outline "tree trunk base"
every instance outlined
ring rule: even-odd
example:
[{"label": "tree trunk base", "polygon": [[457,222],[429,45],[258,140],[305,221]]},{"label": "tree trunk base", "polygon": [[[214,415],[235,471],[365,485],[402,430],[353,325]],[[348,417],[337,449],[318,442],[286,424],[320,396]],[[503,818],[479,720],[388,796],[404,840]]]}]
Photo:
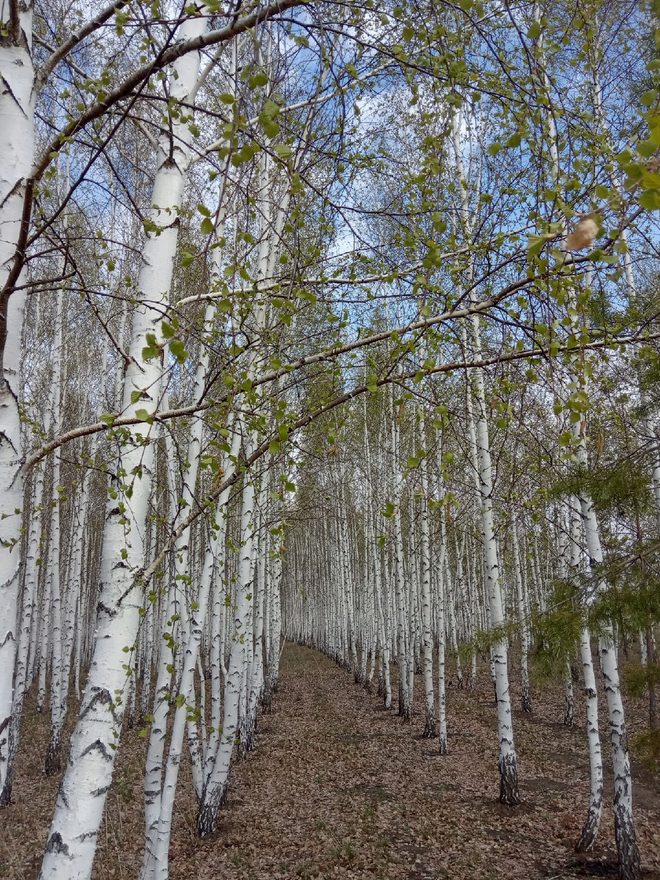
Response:
[{"label": "tree trunk base", "polygon": [[7,778],[4,785],[0,790],[0,808],[10,806],[12,802],[11,798],[12,790],[12,783],[11,778]]},{"label": "tree trunk base", "polygon": [[564,708],[563,725],[567,727],[572,727],[574,723],[574,706],[572,703],[566,702]]},{"label": "tree trunk base", "polygon": [[618,857],[619,875],[622,880],[641,880],[641,866],[640,857],[632,815],[623,812],[615,806],[614,822],[615,826],[615,835]]},{"label": "tree trunk base", "polygon": [[435,718],[431,716],[427,715],[426,719],[425,726],[422,736],[429,739],[437,737],[437,732],[436,727]]},{"label": "tree trunk base", "polygon": [[203,839],[212,836],[217,830],[220,810],[226,801],[226,790],[222,790],[213,798],[201,802],[198,810],[196,824],[197,835]]},{"label": "tree trunk base", "polygon": [[586,852],[590,850],[595,842],[599,827],[602,808],[602,804],[596,804],[592,803],[589,808],[588,814],[579,839],[575,847],[575,852]]},{"label": "tree trunk base", "polygon": [[57,775],[61,770],[61,739],[58,731],[51,734],[47,749],[45,761],[45,774],[48,776]]},{"label": "tree trunk base", "polygon": [[517,767],[516,759],[514,754],[510,754],[500,760],[499,764],[500,780],[500,785],[499,802],[507,806],[515,806],[521,803],[518,786]]}]

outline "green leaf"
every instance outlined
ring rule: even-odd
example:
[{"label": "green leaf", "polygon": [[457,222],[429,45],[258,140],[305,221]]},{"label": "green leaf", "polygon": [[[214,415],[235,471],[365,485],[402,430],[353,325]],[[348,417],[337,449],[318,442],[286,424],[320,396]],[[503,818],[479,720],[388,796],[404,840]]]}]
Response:
[{"label": "green leaf", "polygon": [[527,254],[529,260],[539,256],[544,246],[548,240],[547,236],[530,235],[528,238]]},{"label": "green leaf", "polygon": [[640,194],[639,201],[640,206],[648,210],[660,210],[660,190],[654,189],[649,189]]},{"label": "green leaf", "polygon": [[142,350],[141,354],[143,360],[147,361],[159,356],[161,351],[160,346],[156,345],[157,346],[145,346]]},{"label": "green leaf", "polygon": [[250,89],[266,86],[269,81],[268,74],[262,70],[257,72],[249,78],[248,85]]},{"label": "green leaf", "polygon": [[265,134],[271,139],[277,136],[280,129],[279,125],[275,120],[280,111],[280,107],[271,99],[266,99],[259,115],[259,122]]},{"label": "green leaf", "polygon": [[280,131],[280,127],[274,120],[270,119],[263,119],[260,117],[259,121],[264,132],[270,139],[277,137]]},{"label": "green leaf", "polygon": [[601,249],[595,249],[589,256],[589,260],[593,262],[602,262],[611,265],[617,265],[618,261],[618,257],[615,255],[606,253]]},{"label": "green leaf", "polygon": [[169,345],[170,351],[179,363],[184,363],[188,356],[182,341],[178,339],[172,339]]},{"label": "green leaf", "polygon": [[539,21],[533,21],[529,27],[527,33],[529,39],[534,41],[538,39],[541,33],[541,25]]}]

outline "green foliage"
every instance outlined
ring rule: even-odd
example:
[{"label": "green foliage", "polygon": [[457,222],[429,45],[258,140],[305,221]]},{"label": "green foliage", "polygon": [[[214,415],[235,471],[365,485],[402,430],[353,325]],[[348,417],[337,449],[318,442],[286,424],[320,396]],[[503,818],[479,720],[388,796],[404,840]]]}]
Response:
[{"label": "green foliage", "polygon": [[535,650],[533,656],[534,672],[542,681],[557,677],[563,670],[566,657],[573,654],[579,641],[582,624],[582,616],[577,603],[578,590],[576,584],[570,581],[556,581],[553,587],[552,596],[548,604],[550,610],[544,613],[536,611],[532,616],[532,631],[534,638]]},{"label": "green foliage", "polygon": [[635,755],[648,770],[655,773],[660,772],[660,729],[649,730],[635,737],[632,742],[632,747]]},{"label": "green foliage", "polygon": [[573,466],[562,478],[556,481],[550,491],[551,497],[559,498],[584,494],[590,497],[598,513],[625,515],[632,512],[642,513],[649,509],[652,501],[648,473],[639,467],[639,463],[631,458],[624,458],[616,461],[589,468],[577,465]]},{"label": "green foliage", "polygon": [[643,697],[648,692],[650,688],[658,688],[660,685],[660,663],[649,662],[645,665],[639,664],[635,664],[625,667],[623,674],[623,680],[627,692],[636,697]]},{"label": "green foliage", "polygon": [[466,659],[475,651],[482,656],[488,656],[491,648],[498,643],[503,641],[508,642],[515,636],[518,630],[518,625],[512,622],[508,622],[503,625],[486,630],[480,630],[476,632],[472,640],[462,644],[459,649],[459,655],[463,661]]},{"label": "green foliage", "polygon": [[617,621],[626,633],[633,636],[660,621],[660,579],[651,572],[642,569],[637,565],[631,565],[625,571],[626,582],[622,585],[615,584],[602,595],[591,610],[590,619],[596,627],[607,621]]},{"label": "green foliage", "polygon": [[658,389],[660,389],[660,355],[657,350],[649,346],[641,346],[638,352],[635,365],[641,388],[647,397],[658,395]]}]

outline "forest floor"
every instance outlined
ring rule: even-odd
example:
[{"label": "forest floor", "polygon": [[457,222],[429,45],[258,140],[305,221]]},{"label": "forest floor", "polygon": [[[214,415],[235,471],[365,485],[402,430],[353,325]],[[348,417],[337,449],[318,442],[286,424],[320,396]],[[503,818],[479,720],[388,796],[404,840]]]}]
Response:
[{"label": "forest floor", "polygon": [[[570,730],[561,724],[562,692],[556,685],[535,689],[534,715],[513,712],[523,804],[511,810],[497,803],[495,714],[487,670],[483,668],[477,691],[448,690],[449,756],[437,755],[437,740],[422,739],[421,680],[416,678],[416,713],[411,724],[402,724],[394,712],[385,712],[378,697],[353,684],[350,675],[316,652],[288,644],[283,653],[280,685],[270,715],[261,716],[255,752],[234,767],[229,800],[216,837],[202,842],[194,834],[195,806],[187,767],[182,772],[170,858],[172,880],[286,880],[290,878],[369,878],[373,880],[492,880],[499,878],[562,880],[575,877],[616,876],[611,808],[611,773],[606,775],[606,805],[597,845],[588,856],[576,856],[573,850],[587,808],[588,765],[581,700],[576,700],[576,726]],[[28,705],[15,786],[15,804],[0,813],[0,879],[33,880],[37,875],[59,780],[43,776],[42,768],[49,722]],[[105,816],[94,875],[95,880],[136,880],[140,863],[142,835],[142,776],[145,742],[134,729],[125,735]],[[660,781],[634,763],[635,815],[645,877],[660,880]],[[644,728],[644,702],[627,701],[631,739]]]}]

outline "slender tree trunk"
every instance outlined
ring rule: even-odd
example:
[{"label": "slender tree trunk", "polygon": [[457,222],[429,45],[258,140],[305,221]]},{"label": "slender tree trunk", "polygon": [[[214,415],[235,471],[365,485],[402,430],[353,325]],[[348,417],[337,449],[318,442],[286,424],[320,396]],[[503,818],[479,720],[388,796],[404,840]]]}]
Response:
[{"label": "slender tree trunk", "polygon": [[568,727],[572,727],[574,723],[575,710],[574,701],[574,695],[572,671],[570,658],[567,656],[564,662],[563,683],[564,681],[564,701],[563,724]]},{"label": "slender tree trunk", "polygon": [[[601,670],[607,702],[614,781],[614,821],[619,867],[622,880],[638,880],[641,876],[640,858],[637,843],[632,808],[632,782],[626,732],[624,711],[619,678],[618,660],[612,623],[606,622],[602,629],[600,641],[600,656]],[[598,525],[592,500],[585,491],[578,494],[590,568],[598,581],[598,592],[602,594],[608,589],[603,579],[601,572],[604,561]],[[578,461],[584,468],[587,464],[586,433],[586,424],[583,416],[579,424]]]},{"label": "slender tree trunk", "polygon": [[590,776],[590,796],[587,816],[579,839],[576,845],[576,851],[581,852],[591,849],[596,839],[602,814],[603,798],[603,772],[598,717],[598,703],[596,685],[592,659],[589,628],[585,625],[581,631],[580,646],[583,674],[586,711],[586,723],[589,752]]},{"label": "slender tree trunk", "polygon": [[[61,740],[65,709],[63,704],[66,697],[63,675],[63,633],[62,592],[60,558],[60,484],[61,460],[59,450],[53,454],[50,532],[47,559],[47,576],[50,582],[50,599],[52,647],[50,708],[51,714],[50,735],[45,758],[45,775],[53,775],[61,771]],[[63,293],[58,291],[55,315],[55,331],[53,345],[51,407],[53,428],[56,436],[61,432],[63,319]]]},{"label": "slender tree trunk", "polygon": [[[219,812],[226,795],[231,759],[234,751],[239,722],[239,707],[241,700],[242,684],[245,662],[246,639],[251,603],[250,591],[251,587],[253,526],[255,492],[253,480],[246,475],[242,496],[241,523],[241,545],[234,611],[234,620],[229,661],[226,680],[222,730],[213,766],[204,783],[202,799],[197,815],[197,831],[201,838],[213,834],[218,824]],[[250,443],[245,453],[250,453]]]},{"label": "slender tree trunk", "polygon": [[[490,619],[490,625],[496,634],[491,650],[491,658],[494,670],[499,742],[500,802],[511,807],[521,802],[518,787],[517,760],[514,742],[508,672],[508,649],[506,637],[502,632],[505,621],[500,585],[498,550],[495,537],[492,496],[492,469],[486,412],[486,404],[482,370],[476,369],[475,377],[476,430],[479,464],[482,539],[485,553]],[[478,321],[476,317],[473,328],[475,343],[475,355],[481,357]]]},{"label": "slender tree trunk", "polygon": [[[474,431],[476,443],[476,463],[478,471],[478,494],[480,505],[480,517],[491,628],[495,630],[496,636],[491,648],[491,659],[494,675],[498,725],[500,790],[499,801],[512,807],[520,802],[518,786],[517,759],[514,741],[508,673],[508,645],[503,630],[505,619],[501,592],[498,550],[495,534],[493,504],[493,477],[483,368],[474,368],[473,373],[474,380],[471,396],[474,406]],[[452,128],[456,167],[460,188],[460,215],[464,233],[469,238],[471,231],[469,198],[463,164],[459,113],[455,110],[452,115]],[[478,315],[473,314],[470,319],[472,357],[479,359],[482,355],[481,333]]]},{"label": "slender tree trunk", "polygon": [[[433,677],[433,637],[431,623],[431,572],[429,518],[429,489],[427,456],[425,452],[420,463],[422,497],[421,501],[422,507],[420,528],[421,574],[422,653],[425,703],[425,726],[423,736],[430,738],[436,736]],[[426,449],[426,433],[424,411],[420,408],[420,434]]]},{"label": "slender tree trunk", "polygon": [[401,507],[403,491],[401,475],[399,469],[399,433],[393,401],[391,399],[391,442],[394,465],[393,483],[394,487],[394,515],[393,519],[394,541],[394,578],[397,625],[398,698],[398,714],[405,722],[410,721],[412,708],[409,687],[408,655],[410,635],[408,625],[409,621],[406,604],[406,595]]},{"label": "slender tree trunk", "polygon": [[532,706],[530,692],[528,663],[529,641],[529,633],[528,610],[522,573],[517,526],[517,522],[514,518],[512,525],[513,563],[514,569],[514,577],[516,585],[516,591],[521,647],[521,686],[522,690],[521,699],[523,712],[532,713]]},{"label": "slender tree trunk", "polygon": [[10,280],[18,250],[23,247],[21,236],[24,205],[31,199],[30,177],[34,150],[34,72],[32,58],[32,3],[2,3],[0,15],[3,33],[0,45],[0,224],[2,231],[0,238],[0,410],[0,807],[11,802],[10,761],[16,652],[23,497],[23,456],[18,399],[20,386],[21,344],[25,292],[13,290]]},{"label": "slender tree trunk", "polygon": [[[132,441],[120,450],[115,475],[109,491],[117,506],[109,509],[105,526],[102,556],[102,576],[93,656],[77,725],[71,740],[69,762],[59,793],[40,874],[41,880],[87,880],[90,876],[106,795],[109,789],[121,731],[127,682],[135,650],[143,598],[141,578],[145,555],[144,536],[154,463],[154,431],[147,420],[132,428]],[[171,138],[163,134],[155,177],[149,218],[158,231],[147,234],[138,284],[139,302],[135,309],[129,362],[123,384],[123,410],[130,416],[141,410],[153,411],[158,407],[163,366],[162,355],[145,360],[142,351],[149,347],[147,333],[159,340],[163,309],[167,309],[178,236],[178,217],[190,155],[188,126],[179,119],[171,124]],[[192,52],[176,61],[169,88],[170,100],[185,100],[198,76],[200,53]],[[178,34],[183,39],[201,35],[206,28],[206,17],[185,19]]]}]

